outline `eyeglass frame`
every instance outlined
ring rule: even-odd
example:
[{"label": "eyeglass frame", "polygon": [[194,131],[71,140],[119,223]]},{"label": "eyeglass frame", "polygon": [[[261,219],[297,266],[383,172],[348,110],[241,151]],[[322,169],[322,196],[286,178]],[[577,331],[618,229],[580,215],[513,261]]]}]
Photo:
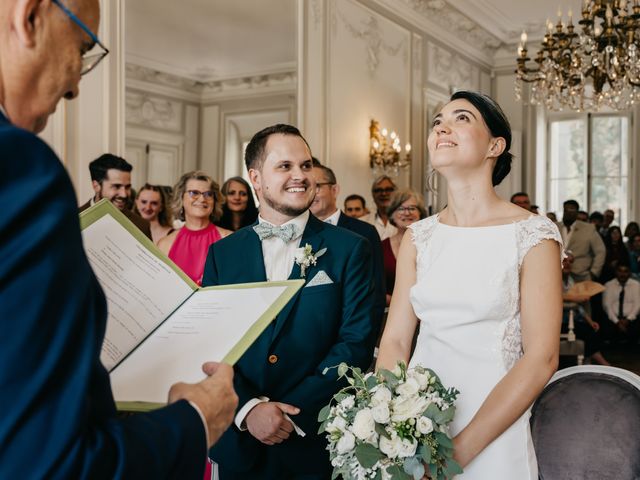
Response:
[{"label": "eyeglass frame", "polygon": [[52,0],[52,2],[58,6],[69,18],[87,34],[94,43],[94,46],[98,45],[104,52],[87,56],[83,55],[82,60],[82,68],[80,74],[82,76],[92,71],[109,53],[109,49],[105,47],[96,35],[67,7],[59,0]]},{"label": "eyeglass frame", "polygon": [[375,194],[388,193],[392,193],[396,191],[398,189],[395,187],[377,187],[372,189],[372,193]]},{"label": "eyeglass frame", "polygon": [[315,186],[316,186],[316,191],[320,191],[318,190],[323,186],[330,185],[332,186],[337,184],[334,182],[317,182]]},{"label": "eyeglass frame", "polygon": [[201,197],[207,200],[214,200],[215,202],[216,196],[214,190],[199,191],[201,190],[190,189],[185,191],[188,197],[193,200],[197,199]]},{"label": "eyeglass frame", "polygon": [[408,206],[400,206],[395,209],[396,212],[405,213],[410,213],[419,212],[420,208],[416,205],[410,205]]}]

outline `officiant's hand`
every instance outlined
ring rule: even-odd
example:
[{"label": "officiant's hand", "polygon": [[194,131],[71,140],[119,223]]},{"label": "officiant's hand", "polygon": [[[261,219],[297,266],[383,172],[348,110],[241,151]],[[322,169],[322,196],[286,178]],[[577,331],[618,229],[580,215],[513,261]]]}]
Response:
[{"label": "officiant's hand", "polygon": [[245,423],[251,435],[266,445],[271,445],[278,444],[289,438],[293,428],[292,423],[284,417],[284,413],[291,415],[296,415],[301,411],[297,407],[287,404],[279,402],[264,402],[258,404],[250,410],[245,419]]},{"label": "officiant's hand", "polygon": [[232,422],[238,402],[238,398],[233,387],[233,368],[225,364],[214,362],[208,362],[203,365],[203,371],[209,376],[199,383],[193,384],[179,383],[172,386],[169,393],[169,404],[182,399],[192,402],[197,405],[204,417],[207,424],[209,448],[215,444]]}]

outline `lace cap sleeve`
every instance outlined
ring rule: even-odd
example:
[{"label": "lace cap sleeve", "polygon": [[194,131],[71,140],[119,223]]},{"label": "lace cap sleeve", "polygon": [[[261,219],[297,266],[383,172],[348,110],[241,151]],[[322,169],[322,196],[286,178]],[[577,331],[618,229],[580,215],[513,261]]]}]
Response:
[{"label": "lace cap sleeve", "polygon": [[427,246],[429,240],[437,224],[437,215],[432,215],[432,216],[414,223],[408,227],[411,232],[411,237],[416,249],[417,261],[419,262]]},{"label": "lace cap sleeve", "polygon": [[530,249],[545,240],[554,240],[561,246],[561,255],[560,262],[566,256],[564,251],[562,238],[558,229],[557,225],[545,216],[539,215],[535,215],[530,218],[517,223],[516,226],[516,231],[518,251],[518,263],[521,267],[524,258]]}]

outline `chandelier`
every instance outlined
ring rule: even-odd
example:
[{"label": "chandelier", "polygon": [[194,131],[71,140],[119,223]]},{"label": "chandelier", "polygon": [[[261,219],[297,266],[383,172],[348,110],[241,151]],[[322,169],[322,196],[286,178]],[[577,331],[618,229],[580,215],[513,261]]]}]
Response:
[{"label": "chandelier", "polygon": [[527,57],[527,34],[523,31],[518,49],[516,77],[516,97],[519,101],[522,96],[523,82],[531,83],[530,100],[532,104],[544,105],[551,110],[560,110],[567,108],[577,111],[598,111],[602,106],[618,110],[628,109],[640,100],[640,0],[629,1],[623,0],[584,0],[581,11],[580,32],[575,32],[571,11],[568,11],[568,24],[563,24],[561,11],[558,12],[558,21],[554,28],[552,21],[547,21],[547,31],[542,41],[542,45],[535,58],[535,65],[526,65],[531,59]]},{"label": "chandelier", "polygon": [[405,158],[401,158],[402,149],[399,137],[394,130],[390,134],[386,128],[381,129],[378,121],[372,119],[369,129],[370,131],[370,150],[369,154],[370,162],[370,166],[375,176],[383,175],[396,176],[399,174],[400,170],[409,167],[411,160],[411,146],[408,142],[404,147],[405,153]]}]

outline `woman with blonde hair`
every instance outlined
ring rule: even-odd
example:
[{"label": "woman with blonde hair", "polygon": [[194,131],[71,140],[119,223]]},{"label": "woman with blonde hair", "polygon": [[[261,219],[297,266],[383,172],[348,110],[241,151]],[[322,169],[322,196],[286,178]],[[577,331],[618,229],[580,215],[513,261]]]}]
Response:
[{"label": "woman with blonde hair", "polygon": [[162,187],[146,183],[137,193],[135,201],[134,212],[149,222],[153,242],[157,244],[163,238],[174,231],[172,224],[172,213],[169,207],[165,192]]},{"label": "woman with blonde hair", "polygon": [[193,171],[184,174],[175,186],[172,205],[175,216],[186,223],[183,227],[160,240],[158,246],[165,253],[197,284],[201,284],[204,267],[209,246],[232,232],[218,227],[213,223],[221,217],[223,200],[218,184],[203,171]]},{"label": "woman with blonde hair", "polygon": [[398,255],[402,239],[409,226],[427,216],[422,196],[410,189],[406,189],[395,192],[392,196],[387,211],[388,218],[391,224],[397,229],[397,233],[389,237],[382,241],[385,276],[385,281],[387,305],[389,305],[395,284],[396,270],[396,259]]}]

